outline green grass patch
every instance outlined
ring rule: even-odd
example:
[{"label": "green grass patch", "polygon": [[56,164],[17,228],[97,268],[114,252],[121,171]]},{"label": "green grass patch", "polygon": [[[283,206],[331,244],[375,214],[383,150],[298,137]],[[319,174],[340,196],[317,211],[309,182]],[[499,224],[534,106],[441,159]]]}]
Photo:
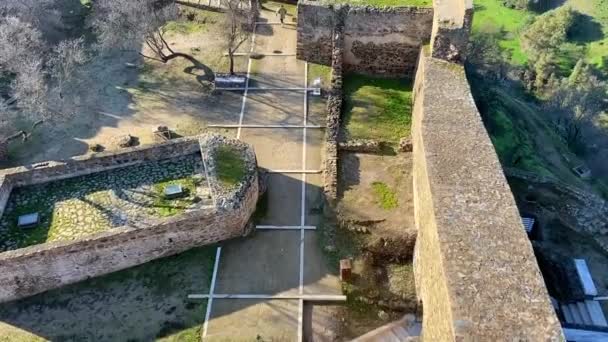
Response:
[{"label": "green grass patch", "polygon": [[364,6],[387,7],[399,7],[403,6],[420,7],[432,7],[433,5],[432,0],[325,0],[324,3],[341,4],[346,4]]},{"label": "green grass patch", "polygon": [[[193,177],[183,177],[185,178],[167,180],[154,184],[153,189],[155,197],[154,206],[153,210],[155,214],[161,217],[168,217],[177,215],[182,213],[192,204],[197,200],[195,196],[197,186],[201,182]],[[171,185],[181,185],[185,197],[181,198],[169,199],[164,196],[165,188]]]},{"label": "green grass patch", "polygon": [[215,153],[215,157],[217,165],[217,177],[222,184],[227,187],[233,187],[239,184],[246,174],[246,166],[240,151],[231,146],[219,146]]},{"label": "green grass patch", "polygon": [[308,66],[308,81],[311,86],[313,81],[317,78],[321,78],[322,87],[329,87],[331,82],[331,76],[332,72],[331,67],[319,64],[309,63]]},{"label": "green grass patch", "polygon": [[373,189],[377,204],[382,208],[386,210],[394,209],[398,207],[398,201],[396,193],[386,184],[382,182],[372,182],[372,189]]},{"label": "green grass patch", "polygon": [[371,139],[395,143],[401,138],[410,134],[412,105],[412,85],[410,80],[404,79],[388,79],[376,78],[359,75],[346,75],[344,85],[345,96],[344,117],[344,126],[347,137],[351,139]]},{"label": "green grass patch", "polygon": [[203,23],[196,21],[180,20],[178,21],[172,21],[166,24],[165,27],[166,31],[171,33],[184,34],[184,35],[189,34],[195,33],[201,31],[205,29],[205,25]]},{"label": "green grass patch", "polygon": [[[27,336],[18,328],[31,325],[37,329],[26,329],[42,336],[41,340],[70,341],[106,340],[115,341],[162,341],[166,342],[189,341],[200,341],[200,329],[204,320],[207,302],[205,300],[197,301],[186,299],[189,294],[207,292],[211,280],[216,250],[212,247],[195,248],[180,254],[156,260],[124,270],[90,279],[7,304],[0,304],[0,320],[10,323],[0,326],[0,341],[38,341],[38,339]],[[7,336],[14,336],[14,339],[2,339]]]},{"label": "green grass patch", "polygon": [[591,20],[585,20],[585,24],[579,26],[581,30],[577,33],[582,39],[585,48],[586,60],[590,63],[601,69],[608,75],[608,0],[568,0],[566,4],[583,14],[589,16]]},{"label": "green grass patch", "polygon": [[485,33],[498,34],[500,38],[499,43],[502,48],[510,53],[512,63],[522,65],[527,62],[527,55],[521,49],[519,38],[519,32],[531,21],[535,14],[529,11],[523,10],[511,9],[504,6],[502,0],[474,0],[475,13],[473,23],[472,30],[474,34]]}]

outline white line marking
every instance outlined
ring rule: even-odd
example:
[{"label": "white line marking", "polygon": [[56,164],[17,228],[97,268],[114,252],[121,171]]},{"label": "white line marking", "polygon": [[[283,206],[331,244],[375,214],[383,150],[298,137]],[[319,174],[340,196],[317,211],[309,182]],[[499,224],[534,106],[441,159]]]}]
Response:
[{"label": "white line marking", "polygon": [[[299,272],[299,294],[303,296],[304,272],[304,257],[305,229],[300,229],[300,249]],[[307,131],[307,97],[308,91],[304,90],[304,97],[303,139],[302,154],[302,169],[306,170],[306,165]],[[301,199],[301,218],[300,225],[304,228],[306,219],[306,176],[305,172],[302,176]],[[303,342],[303,324],[304,300],[300,299],[299,303],[298,320],[298,342]],[[304,87],[308,87],[308,63],[305,61],[304,80]]]},{"label": "white line marking", "polygon": [[319,125],[306,125],[308,126],[300,125],[269,125],[247,124],[211,124],[206,127],[213,128],[256,128],[269,129],[276,128],[297,129],[301,129],[305,128],[312,129],[322,129],[327,127]]},{"label": "white line marking", "polygon": [[298,337],[297,341],[299,342],[303,342],[303,320],[304,304],[304,300],[300,298],[299,302],[298,319],[298,327],[299,325],[298,332]]},{"label": "white line marking", "polygon": [[[256,24],[263,25],[280,25],[282,24],[279,20],[279,22],[256,22]],[[282,25],[291,26],[295,26],[295,25],[288,23],[282,23],[284,24]]]},{"label": "white line marking", "polygon": [[[202,339],[206,338],[208,329],[208,325],[210,318],[211,310],[214,297],[214,292],[218,269],[221,252],[221,247],[216,248],[216,256],[215,260],[213,273],[210,287],[210,291],[208,296],[208,300],[205,317],[203,329]],[[190,298],[190,295],[187,297]]]},{"label": "white line marking", "polygon": [[321,170],[285,170],[279,169],[277,170],[264,170],[268,173],[272,173],[271,174],[275,173],[294,174],[318,174],[324,172]]},{"label": "white line marking", "polygon": [[[265,56],[296,56],[296,54],[294,53],[263,53],[258,52],[257,54],[259,54]],[[252,53],[234,53],[234,56],[248,56]],[[224,53],[224,56],[229,56],[229,54],[228,53]]]},{"label": "white line marking", "polygon": [[[243,95],[242,105],[239,120],[239,126],[237,132],[237,139],[240,139],[241,127],[243,120],[247,97],[250,79],[252,63],[252,59],[250,57],[248,60],[247,74],[247,78]],[[255,45],[255,39],[256,25],[254,25],[252,35],[252,39],[250,52],[253,53]]]},{"label": "white line marking", "polygon": [[[304,91],[308,91],[314,88],[290,87],[247,87],[248,82],[246,82],[246,87],[221,87],[215,88],[215,90],[222,91]],[[249,74],[248,76],[247,75],[249,81]]]},{"label": "white line marking", "polygon": [[284,300],[295,300],[318,301],[346,301],[346,297],[345,295],[301,294],[262,294],[215,294],[211,295],[207,294],[192,294],[188,295],[189,299],[257,299]]},{"label": "white line marking", "polygon": [[263,225],[260,225],[256,226],[256,229],[267,230],[316,230],[316,226],[281,226]]}]

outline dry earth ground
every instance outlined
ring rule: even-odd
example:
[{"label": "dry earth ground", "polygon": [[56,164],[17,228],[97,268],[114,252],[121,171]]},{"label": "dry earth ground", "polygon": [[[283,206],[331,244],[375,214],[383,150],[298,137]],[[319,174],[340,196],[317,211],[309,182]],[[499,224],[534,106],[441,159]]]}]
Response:
[{"label": "dry earth ground", "polygon": [[[189,22],[184,18],[170,25],[167,39],[173,50],[193,55],[201,64],[197,66],[182,58],[172,60],[166,64],[143,58],[134,51],[115,51],[105,56],[97,56],[87,65],[86,78],[78,93],[72,95],[79,98],[80,107],[76,116],[68,121],[45,126],[36,132],[29,142],[12,144],[10,151],[11,159],[3,167],[47,160],[58,160],[87,153],[89,144],[100,144],[108,149],[117,148],[112,144],[116,137],[128,134],[138,137],[142,144],[155,142],[155,137],[152,132],[160,125],[167,126],[182,135],[193,135],[206,131],[206,124],[233,122],[240,112],[241,94],[233,92],[210,96],[205,82],[213,72],[226,72],[228,64],[222,45],[220,25],[224,14],[188,8],[197,13],[197,22]],[[247,57],[236,57],[236,72],[246,72]],[[240,51],[250,51],[249,43],[244,43]],[[15,124],[23,128],[30,124],[21,122]],[[226,132],[230,136],[236,133]]]}]

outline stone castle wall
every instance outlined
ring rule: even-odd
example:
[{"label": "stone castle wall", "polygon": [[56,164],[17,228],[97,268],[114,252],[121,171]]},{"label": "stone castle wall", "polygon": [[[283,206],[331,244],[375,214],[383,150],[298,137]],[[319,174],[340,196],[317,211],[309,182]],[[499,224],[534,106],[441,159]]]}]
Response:
[{"label": "stone castle wall", "polygon": [[415,257],[415,270],[417,293],[423,304],[422,341],[563,341],[561,327],[551,304],[530,243],[523,228],[518,210],[495,151],[473,100],[463,67],[457,64],[431,57],[424,53],[420,58],[414,90],[414,107],[412,133],[413,140],[415,221],[418,232]]},{"label": "stone castle wall", "polygon": [[347,12],[344,29],[345,35],[345,70],[365,74],[388,76],[402,76],[413,77],[417,59],[422,45],[427,44],[430,40],[433,17],[433,8],[417,8],[413,7],[393,8],[351,7]]},{"label": "stone castle wall", "polygon": [[140,164],[145,162],[192,154],[200,150],[197,138],[182,138],[151,146],[141,146],[129,148],[114,152],[104,152],[74,157],[63,161],[54,161],[39,163],[1,170],[0,175],[4,180],[16,187],[43,183],[95,173],[128,166]]},{"label": "stone castle wall", "polygon": [[[561,327],[553,309],[530,243],[523,228],[515,202],[490,139],[474,103],[462,65],[466,58],[466,51],[473,13],[471,0],[435,0],[431,27],[425,14],[411,9],[404,17],[419,16],[407,29],[398,30],[399,17],[398,10],[355,8],[318,4],[305,1],[299,3],[298,58],[312,62],[332,65],[334,83],[328,101],[327,158],[325,168],[325,191],[328,199],[334,199],[337,192],[337,153],[335,149],[340,123],[342,71],[356,71],[376,75],[404,75],[399,67],[410,70],[417,68],[414,89],[414,107],[412,131],[415,221],[418,232],[414,264],[417,293],[423,306],[421,341],[563,341]],[[429,49],[414,48],[415,56],[407,48],[391,45],[390,39],[404,39],[409,33],[430,40]],[[366,51],[380,55],[378,62],[390,61],[384,69],[377,66],[374,59],[359,56],[368,39],[373,42]],[[385,51],[398,51],[398,56],[387,56]],[[381,25],[386,20],[391,28]],[[415,41],[408,46],[417,46]]]},{"label": "stone castle wall", "polygon": [[297,55],[299,59],[314,63],[331,65],[331,47],[332,37],[337,25],[343,22],[344,44],[344,71],[387,76],[413,76],[417,58],[420,47],[430,41],[433,22],[433,9],[410,7],[386,8],[364,7],[344,5],[335,6],[311,1],[300,1],[298,5],[298,36]]},{"label": "stone castle wall", "polygon": [[341,115],[343,102],[343,75],[344,53],[344,36],[343,31],[344,25],[344,21],[340,19],[335,28],[332,43],[332,56],[331,61],[332,71],[330,92],[327,101],[327,128],[325,134],[325,146],[324,181],[324,191],[326,198],[332,202],[337,199],[338,191],[338,180],[339,142]]},{"label": "stone castle wall", "polygon": [[[195,247],[211,244],[248,234],[251,228],[249,220],[255,209],[259,194],[257,165],[253,151],[245,143],[219,137],[206,137],[199,140],[190,138],[171,141],[158,146],[133,148],[116,154],[108,153],[102,156],[84,157],[58,164],[56,168],[49,166],[46,173],[40,169],[30,170],[37,175],[27,176],[26,171],[18,169],[14,179],[41,183],[41,179],[70,178],[69,169],[76,175],[84,174],[82,164],[105,169],[136,163],[138,158],[149,160],[145,158],[163,159],[180,153],[189,154],[200,149],[206,164],[211,164],[213,160],[213,149],[220,144],[230,144],[243,151],[248,171],[246,178],[235,189],[223,190],[214,187],[215,208],[191,211],[172,218],[160,219],[149,227],[139,228],[124,226],[73,241],[47,243],[0,253],[0,302],[18,299],[87,279],[141,264],[159,258],[179,253]],[[206,170],[213,180],[213,170]],[[3,193],[0,186],[0,200]],[[4,174],[10,179],[11,174]]]}]

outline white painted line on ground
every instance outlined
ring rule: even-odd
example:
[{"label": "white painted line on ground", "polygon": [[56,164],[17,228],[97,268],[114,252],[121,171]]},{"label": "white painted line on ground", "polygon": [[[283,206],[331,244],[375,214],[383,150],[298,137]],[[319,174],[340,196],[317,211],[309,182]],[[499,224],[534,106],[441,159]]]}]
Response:
[{"label": "white painted line on ground", "polygon": [[281,23],[280,21],[278,22],[256,22],[256,24],[263,25],[283,25],[281,24],[288,26],[295,26],[295,24],[285,23]]},{"label": "white painted line on ground", "polygon": [[346,295],[302,294],[228,294],[215,294],[211,295],[207,294],[191,294],[187,296],[190,299],[256,299],[283,300],[294,300],[317,301],[346,301]]},{"label": "white painted line on ground", "polygon": [[305,128],[312,129],[322,129],[326,126],[316,125],[306,125],[308,126],[300,125],[274,125],[242,124],[211,124],[206,127],[215,128],[254,128],[269,129],[276,128],[301,129]]},{"label": "white painted line on ground", "polygon": [[303,326],[304,306],[304,300],[300,298],[299,302],[298,317],[298,337],[297,341],[299,342],[303,342]]},{"label": "white painted line on ground", "polygon": [[[221,247],[216,248],[216,256],[215,260],[213,273],[210,287],[210,291],[208,296],[208,300],[203,328],[202,338],[205,339],[207,335],[208,328],[208,324],[210,319],[212,305],[214,297],[214,292],[217,275],[221,253]],[[190,295],[187,297],[190,298]]]},{"label": "white painted line on ground", "polygon": [[285,170],[279,169],[277,170],[266,170],[267,173],[271,173],[272,174],[276,173],[289,174],[318,174],[324,172],[321,170]]},{"label": "white painted line on ground", "polygon": [[[294,53],[261,53],[259,52],[255,54],[259,54],[265,56],[296,56],[296,54]],[[251,53],[234,53],[234,56],[247,56],[251,55]],[[228,53],[224,53],[224,56],[229,56],[229,54]]]},{"label": "white painted line on ground", "polygon": [[[215,90],[224,91],[304,91],[308,91],[313,89],[304,88],[300,87],[247,87],[247,81],[246,83],[246,87],[221,87],[215,88]],[[249,76],[248,74],[248,78],[249,80]]]},{"label": "white painted line on ground", "polygon": [[[304,257],[305,229],[300,229],[300,249],[299,272],[299,294],[303,296],[304,272]],[[302,169],[306,169],[306,159],[307,137],[307,97],[308,91],[304,90],[304,116],[303,123],[304,127],[303,132],[302,161]],[[306,174],[302,174],[301,201],[301,218],[300,225],[305,227],[306,217]],[[303,324],[304,300],[300,299],[299,303],[298,318],[298,342],[303,342]],[[304,88],[308,86],[308,63],[305,62]]]},{"label": "white painted line on ground", "polygon": [[[239,126],[237,132],[237,139],[240,139],[241,127],[243,120],[247,97],[250,79],[252,64],[252,59],[250,58],[248,59],[247,76],[243,96],[241,110],[239,120]],[[254,24],[252,35],[252,39],[250,52],[253,53],[254,51],[255,41],[256,25]]]},{"label": "white painted line on ground", "polygon": [[269,230],[316,230],[316,226],[283,226],[263,225],[260,225],[256,226],[256,229]]}]

